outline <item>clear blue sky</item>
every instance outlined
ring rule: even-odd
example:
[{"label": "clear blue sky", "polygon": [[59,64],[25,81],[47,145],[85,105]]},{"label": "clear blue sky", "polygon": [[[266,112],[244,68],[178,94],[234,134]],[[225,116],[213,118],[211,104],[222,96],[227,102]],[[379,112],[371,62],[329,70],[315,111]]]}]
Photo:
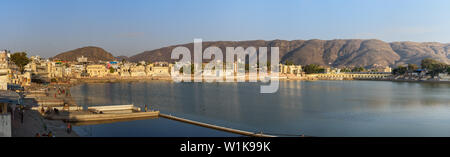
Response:
[{"label": "clear blue sky", "polygon": [[450,1],[446,0],[120,0],[119,0],[0,0],[0,49],[8,49],[12,51],[27,51],[30,55],[52,56],[60,52],[86,46],[99,46],[116,55],[125,55],[130,56],[146,50],[150,50],[170,45],[193,42],[193,38],[201,38],[205,41],[230,40],[252,40],[261,39],[265,40],[282,39],[286,40],[305,39],[327,39],[374,38],[386,41],[434,41],[446,43],[450,43]]}]

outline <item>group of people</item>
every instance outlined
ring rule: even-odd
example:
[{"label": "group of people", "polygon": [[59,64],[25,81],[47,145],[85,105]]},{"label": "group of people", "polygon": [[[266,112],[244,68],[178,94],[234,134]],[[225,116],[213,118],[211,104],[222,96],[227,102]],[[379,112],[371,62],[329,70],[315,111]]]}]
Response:
[{"label": "group of people", "polygon": [[45,133],[41,135],[42,134],[36,133],[36,135],[34,136],[39,137],[54,137],[51,131],[49,131],[48,134],[45,134]]},{"label": "group of people", "polygon": [[[62,89],[61,87],[54,87],[52,88],[58,92],[55,92],[54,96],[55,98],[60,95],[63,94],[64,96],[64,93],[67,98],[67,96],[71,96],[71,95],[68,89],[67,92],[64,86]],[[48,88],[46,92],[46,96],[49,96],[49,92],[51,88]]]},{"label": "group of people", "polygon": [[53,108],[53,110],[51,107],[47,107],[46,111],[42,105],[40,111],[40,112],[44,114],[44,113],[47,114],[56,113],[54,114],[59,114],[59,110],[57,108]]},{"label": "group of people", "polygon": [[146,112],[150,110],[150,107],[146,105],[144,107],[144,111]]}]

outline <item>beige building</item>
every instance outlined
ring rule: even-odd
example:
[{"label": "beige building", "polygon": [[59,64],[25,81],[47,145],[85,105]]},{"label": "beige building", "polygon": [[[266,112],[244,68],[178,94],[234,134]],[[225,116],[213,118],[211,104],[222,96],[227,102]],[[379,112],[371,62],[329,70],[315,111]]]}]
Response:
[{"label": "beige building", "polygon": [[26,73],[15,75],[13,75],[12,83],[15,84],[23,86],[30,86],[31,84],[31,73],[29,72],[24,72]]},{"label": "beige building", "polygon": [[173,65],[166,62],[157,62],[152,65],[153,67],[152,66],[151,76],[170,76],[170,71]]},{"label": "beige building", "polygon": [[53,62],[49,61],[48,63],[47,61],[47,66],[48,78],[55,78],[55,73],[56,69],[55,66],[55,62]]},{"label": "beige building", "polygon": [[31,74],[30,72],[26,72],[22,74],[21,73],[19,69],[14,63],[9,60],[11,55],[9,51],[5,50],[1,51],[0,52],[0,90],[7,90],[8,84],[14,84],[24,86],[29,86],[31,82]]},{"label": "beige building", "polygon": [[41,59],[39,56],[32,56],[31,58],[31,62],[25,66],[25,71],[30,72],[32,76],[32,79],[38,79],[45,80],[49,78],[49,74],[46,61]]},{"label": "beige building", "polygon": [[303,71],[301,65],[289,65],[279,64],[280,70],[279,72],[282,74],[288,74],[301,75]]},{"label": "beige building", "polygon": [[85,68],[84,69],[84,65],[76,64],[71,64],[70,66],[71,76],[76,78],[80,78]]},{"label": "beige building", "polygon": [[388,66],[384,68],[383,72],[387,72],[391,73],[392,72],[392,68],[391,68]]},{"label": "beige building", "polygon": [[105,66],[106,65],[98,64],[93,64],[91,65],[87,65],[86,69],[88,74],[89,74],[90,77],[106,77],[104,76],[108,75],[109,71]]},{"label": "beige building", "polygon": [[152,76],[153,72],[153,70],[154,64],[147,64],[145,67],[145,71],[147,76]]},{"label": "beige building", "polygon": [[145,66],[145,71],[147,76],[170,76],[171,68],[173,68],[173,64],[170,64],[166,62],[157,62],[153,64],[149,64]]},{"label": "beige building", "polygon": [[117,70],[119,74],[119,76],[124,77],[128,77],[132,75],[130,75],[131,69],[130,70],[131,66],[130,64],[122,64],[120,67],[120,69],[117,69]]},{"label": "beige building", "polygon": [[167,66],[162,67],[160,66],[155,66],[154,68],[153,66],[152,76],[170,76],[170,68]]},{"label": "beige building", "polygon": [[63,78],[65,73],[65,66],[61,64],[56,64],[54,67],[54,77],[59,78]]},{"label": "beige building", "polygon": [[147,76],[146,73],[146,67],[143,65],[139,65],[135,66],[131,66],[130,69],[130,76]]}]

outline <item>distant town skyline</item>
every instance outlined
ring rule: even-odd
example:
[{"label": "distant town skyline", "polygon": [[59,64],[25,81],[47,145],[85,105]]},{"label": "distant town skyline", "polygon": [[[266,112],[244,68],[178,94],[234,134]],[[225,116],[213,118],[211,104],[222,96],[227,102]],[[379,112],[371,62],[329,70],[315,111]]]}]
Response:
[{"label": "distant town skyline", "polygon": [[236,0],[219,1],[196,0],[183,1],[173,0],[135,0],[131,1],[119,0],[68,0],[64,1],[50,0],[24,0],[20,1],[10,0],[0,1],[0,19],[2,23],[0,27],[0,49],[7,49],[13,52],[20,51],[26,51],[29,55],[39,55],[43,57],[50,57],[62,52],[86,46],[96,46],[101,47],[116,56],[121,55],[131,56],[147,50],[151,50],[167,46],[192,42],[194,38],[201,38],[206,41],[276,40],[343,39],[379,39],[387,42],[400,41],[433,42],[450,43],[450,12],[448,8],[450,1],[442,0],[398,0],[394,1],[384,0],[345,0],[341,1],[325,0],[310,1],[304,0],[287,0],[283,1],[255,0],[240,1]]}]

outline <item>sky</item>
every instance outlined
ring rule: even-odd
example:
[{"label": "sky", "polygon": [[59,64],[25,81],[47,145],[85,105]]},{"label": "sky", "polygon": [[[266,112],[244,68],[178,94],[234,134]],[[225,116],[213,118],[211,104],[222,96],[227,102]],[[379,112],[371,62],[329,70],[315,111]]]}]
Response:
[{"label": "sky", "polygon": [[62,0],[0,0],[0,49],[7,49],[13,52],[26,51],[29,55],[39,55],[43,57],[50,57],[62,52],[86,46],[96,46],[101,47],[116,56],[121,55],[131,56],[146,51],[177,44],[192,43],[194,38],[200,38],[204,41],[232,41],[255,40],[296,40],[321,39],[325,40],[338,39],[379,39],[387,42],[398,41],[437,42],[450,43],[450,1],[446,0]]}]

